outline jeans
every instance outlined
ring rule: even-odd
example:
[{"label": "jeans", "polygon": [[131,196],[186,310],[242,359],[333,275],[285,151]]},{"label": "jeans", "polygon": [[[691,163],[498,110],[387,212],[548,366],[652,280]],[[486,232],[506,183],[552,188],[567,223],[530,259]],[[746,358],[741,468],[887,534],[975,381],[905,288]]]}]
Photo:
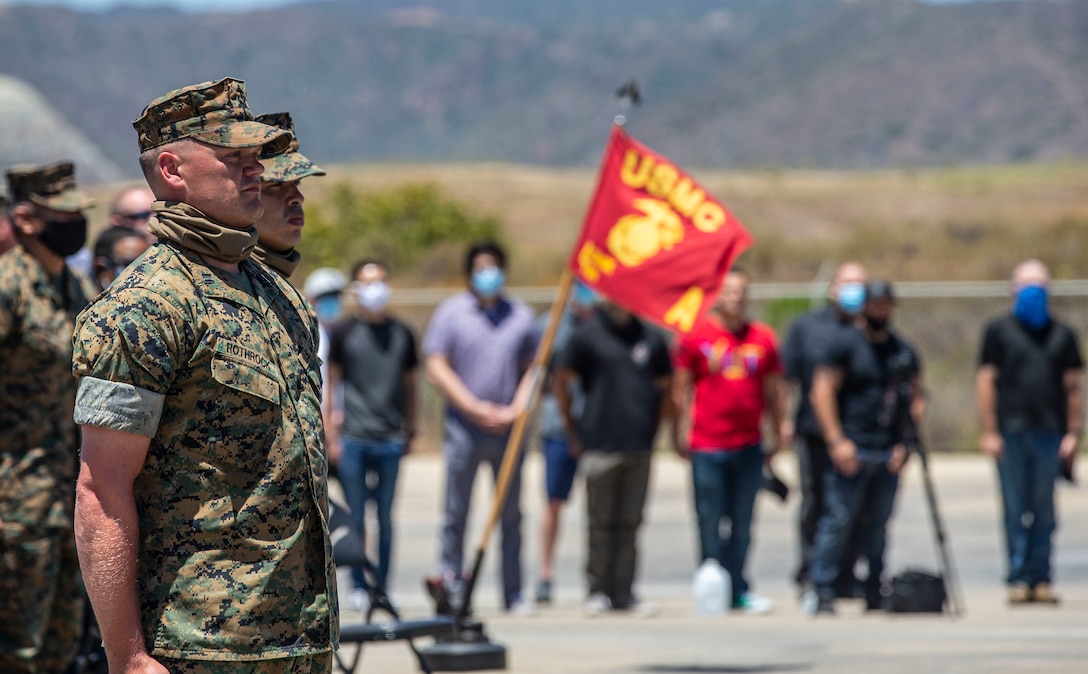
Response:
[{"label": "jeans", "polygon": [[[751,528],[756,497],[762,483],[763,451],[757,443],[734,451],[694,451],[690,453],[701,557],[700,561],[715,558],[731,576],[732,599],[734,603],[750,589],[743,573],[751,540]],[[723,538],[720,529],[723,517],[729,521],[729,535]]]},{"label": "jeans", "polygon": [[586,572],[589,595],[600,593],[608,596],[614,607],[627,607],[634,599],[632,588],[637,569],[637,534],[643,518],[643,511],[648,491],[652,457],[650,452],[607,452],[590,450],[584,452],[581,459],[586,490],[588,533]]},{"label": "jeans", "polygon": [[[351,515],[352,526],[360,532],[365,543],[365,521],[366,501],[371,500],[375,501],[378,527],[378,558],[376,568],[376,581],[383,588],[387,588],[392,552],[393,527],[392,509],[400,460],[404,450],[404,444],[401,440],[389,441],[371,441],[345,436],[342,441],[343,451],[338,474]],[[354,589],[363,589],[367,587],[362,567],[353,567],[351,572]]]},{"label": "jeans", "polygon": [[898,476],[887,469],[888,452],[869,453],[859,449],[860,471],[853,476],[847,477],[830,465],[824,472],[824,508],[817,524],[813,562],[811,570],[812,581],[820,592],[833,594],[836,578],[839,574],[844,551],[849,544],[852,527],[857,526],[861,550],[867,560],[868,568],[866,592],[869,597],[879,592],[884,566],[884,555],[886,544],[886,526],[891,516],[898,485]]},{"label": "jeans", "polygon": [[1054,503],[1054,488],[1059,468],[1058,453],[1062,433],[1044,431],[1023,431],[1003,434],[1005,448],[1002,458],[996,463],[1001,487],[1008,568],[1007,582],[1032,585],[1051,582],[1051,537],[1056,528],[1056,517]]}]

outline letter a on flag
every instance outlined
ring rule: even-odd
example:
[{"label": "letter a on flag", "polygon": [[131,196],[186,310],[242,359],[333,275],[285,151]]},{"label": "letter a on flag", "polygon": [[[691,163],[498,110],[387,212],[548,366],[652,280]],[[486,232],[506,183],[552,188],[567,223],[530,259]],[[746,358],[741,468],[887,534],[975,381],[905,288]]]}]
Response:
[{"label": "letter a on flag", "polygon": [[629,137],[621,126],[615,124],[603,158],[598,184],[569,264],[572,271],[584,281],[630,311],[679,332],[688,332],[711,306],[732,263],[753,241],[741,222],[676,165]]}]

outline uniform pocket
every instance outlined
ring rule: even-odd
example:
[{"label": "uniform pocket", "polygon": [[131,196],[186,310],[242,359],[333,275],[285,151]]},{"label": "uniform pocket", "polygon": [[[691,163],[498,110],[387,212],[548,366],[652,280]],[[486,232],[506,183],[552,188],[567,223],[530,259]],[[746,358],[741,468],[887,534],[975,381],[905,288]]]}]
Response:
[{"label": "uniform pocket", "polygon": [[278,380],[270,370],[261,365],[270,363],[268,358],[248,348],[226,340],[218,340],[211,364],[211,372],[214,379],[219,383],[232,389],[255,396],[278,405],[280,401],[281,388]]}]

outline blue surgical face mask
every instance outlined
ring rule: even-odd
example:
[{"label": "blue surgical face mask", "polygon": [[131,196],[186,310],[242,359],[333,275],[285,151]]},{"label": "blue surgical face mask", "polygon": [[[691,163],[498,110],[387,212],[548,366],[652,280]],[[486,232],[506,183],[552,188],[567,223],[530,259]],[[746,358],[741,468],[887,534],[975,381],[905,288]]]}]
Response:
[{"label": "blue surgical face mask", "polygon": [[1027,285],[1020,288],[1016,294],[1013,307],[1013,314],[1023,325],[1033,330],[1041,330],[1049,324],[1050,320],[1048,301],[1048,291],[1044,286],[1036,285]]},{"label": "blue surgical face mask", "polygon": [[856,315],[860,312],[865,302],[866,293],[864,284],[858,283],[847,283],[840,286],[838,290],[836,302],[838,306],[842,311],[851,316]]},{"label": "blue surgical face mask", "polygon": [[490,299],[499,295],[504,287],[505,278],[503,270],[497,267],[485,267],[473,273],[471,279],[471,287],[481,298]]},{"label": "blue surgical face mask", "polygon": [[326,324],[335,322],[340,317],[341,311],[341,304],[339,294],[329,294],[317,298],[314,305],[315,313],[318,320]]},{"label": "blue surgical face mask", "polygon": [[599,297],[595,290],[584,284],[580,282],[574,284],[572,301],[576,304],[581,307],[587,308],[595,306],[599,302]]}]

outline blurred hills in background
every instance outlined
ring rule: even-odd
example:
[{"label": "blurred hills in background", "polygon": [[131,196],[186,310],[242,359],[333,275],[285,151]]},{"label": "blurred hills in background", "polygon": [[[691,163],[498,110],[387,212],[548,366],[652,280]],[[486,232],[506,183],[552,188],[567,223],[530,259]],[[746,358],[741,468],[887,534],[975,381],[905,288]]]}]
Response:
[{"label": "blurred hills in background", "polygon": [[1008,1],[936,6],[905,0],[553,0],[531,3],[502,0],[328,0],[240,14],[121,9],[89,14],[51,7],[0,6],[0,164],[76,155],[82,181],[109,181],[137,175],[135,136],[130,124],[148,101],[172,88],[229,75],[245,79],[254,112],[291,111],[306,154],[323,164],[387,162],[510,162],[553,166],[592,166],[598,161],[616,105],[611,92],[631,77],[641,83],[645,103],[631,115],[631,129],[640,139],[689,168],[818,168],[857,169],[1043,161],[1088,155],[1088,2],[1077,0]]}]

